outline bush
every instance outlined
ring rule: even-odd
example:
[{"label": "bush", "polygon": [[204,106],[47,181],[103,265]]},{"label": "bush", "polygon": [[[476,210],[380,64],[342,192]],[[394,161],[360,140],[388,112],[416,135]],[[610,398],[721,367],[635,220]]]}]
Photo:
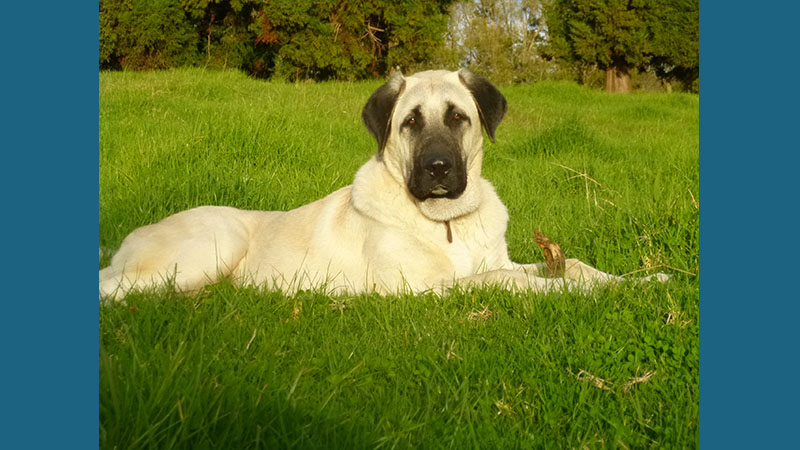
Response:
[{"label": "bush", "polygon": [[170,0],[100,0],[99,29],[99,59],[101,69],[160,69],[194,64],[198,62],[197,36],[192,26],[179,2]]},{"label": "bush", "polygon": [[303,79],[361,79],[381,76],[397,65],[405,70],[413,70],[427,63],[441,45],[441,37],[446,29],[448,0],[437,2],[421,1],[396,2],[389,0],[356,0],[345,2],[330,0],[302,0],[294,2],[273,2],[265,0],[100,0],[99,60],[101,69],[125,69],[142,70],[202,64],[214,67],[237,67],[252,76],[294,80]]}]

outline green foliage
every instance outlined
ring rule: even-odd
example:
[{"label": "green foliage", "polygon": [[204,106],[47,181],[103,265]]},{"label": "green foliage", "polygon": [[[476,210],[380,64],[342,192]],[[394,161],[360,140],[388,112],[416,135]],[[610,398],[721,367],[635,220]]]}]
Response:
[{"label": "green foliage", "polygon": [[653,56],[650,63],[659,77],[668,80],[675,80],[681,83],[684,89],[693,92],[699,91],[699,0],[658,0],[659,11],[651,22],[652,36],[651,47]]},{"label": "green foliage", "polygon": [[450,18],[446,40],[446,51],[437,56],[437,60],[445,67],[452,69],[462,66],[466,66],[500,84],[540,80],[552,77],[557,70],[553,63],[543,59],[538,50],[545,35],[545,26],[542,13],[542,2],[538,0],[462,0],[451,6]]},{"label": "green foliage", "polygon": [[550,36],[546,52],[572,68],[580,81],[586,71],[595,66],[603,70],[616,67],[644,70],[654,68],[658,76],[665,79],[679,79],[689,86],[699,77],[698,26],[698,0],[553,0],[545,10]]},{"label": "green foliage", "polygon": [[197,63],[198,55],[194,30],[177,1],[165,0],[100,0],[99,5],[100,11],[99,18],[100,32],[99,55],[101,68],[114,69],[159,69]]},{"label": "green foliage", "polygon": [[279,78],[298,79],[304,78],[323,79],[359,79],[386,73],[390,67],[397,66],[406,71],[410,71],[429,60],[441,43],[441,37],[446,29],[446,9],[449,2],[413,1],[399,2],[366,0],[345,2],[304,0],[299,2],[276,2],[266,4],[259,12],[260,36],[264,36],[277,47],[275,62],[275,76]]},{"label": "green foliage", "polygon": [[181,0],[181,4],[190,19],[197,34],[197,45],[205,56],[204,65],[223,68],[232,67],[240,68],[253,74],[255,61],[261,56],[254,44],[255,37],[250,30],[253,15],[262,2],[257,0],[253,1],[241,0]]},{"label": "green foliage", "polygon": [[419,0],[398,1],[384,0],[101,0],[99,4],[99,61],[101,69],[152,69],[197,65],[224,68],[237,68],[254,77],[294,80],[361,79],[383,76],[396,66],[406,73],[429,68],[454,68],[467,66],[501,84],[561,77],[566,67],[579,81],[592,86],[603,76],[597,70],[617,65],[635,72],[653,72],[663,80],[679,82],[685,89],[696,89],[699,73],[698,34],[698,0],[449,0],[441,1]]},{"label": "green foliage", "polygon": [[278,78],[299,79],[309,78],[317,79],[341,78],[346,79],[363,78],[373,56],[367,44],[366,22],[367,14],[357,2],[347,2],[302,0],[295,2],[276,2],[266,4],[260,12],[262,31],[275,33],[277,37],[277,52],[275,74]]},{"label": "green foliage", "polygon": [[388,34],[386,67],[399,67],[405,72],[413,72],[427,66],[442,45],[442,37],[447,30],[448,8],[452,0],[444,1],[437,1],[413,0],[402,2],[388,2],[384,14],[386,29]]},{"label": "green foliage", "polygon": [[595,66],[603,70],[613,67],[624,67],[626,71],[632,67],[643,67],[649,60],[649,55],[646,49],[648,34],[647,25],[644,19],[647,6],[644,1],[612,0],[554,0],[549,6],[546,12],[550,41],[547,52],[573,68],[578,76],[579,81],[583,81],[583,73],[589,68]]},{"label": "green foliage", "polygon": [[421,0],[398,2],[383,0],[323,0],[277,1],[259,0],[150,0],[139,2],[131,0],[101,0],[100,5],[100,68],[145,69],[171,67],[201,63],[221,68],[237,67],[254,76],[284,79],[358,79],[380,76],[396,65],[409,72],[429,61],[441,45],[441,37],[446,30],[448,0],[440,2]]},{"label": "green foliage", "polygon": [[556,0],[553,4],[553,13],[549,18],[552,44],[555,51],[566,56],[591,64],[597,64],[602,70],[622,63],[630,66],[641,66],[648,61],[645,49],[647,38],[647,31],[643,16],[646,5],[642,2],[623,0]]}]

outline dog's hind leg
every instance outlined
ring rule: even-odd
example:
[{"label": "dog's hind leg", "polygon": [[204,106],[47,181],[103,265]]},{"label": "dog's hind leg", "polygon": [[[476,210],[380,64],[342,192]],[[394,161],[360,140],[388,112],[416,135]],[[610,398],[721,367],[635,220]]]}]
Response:
[{"label": "dog's hind leg", "polygon": [[231,273],[231,269],[223,266],[198,263],[197,254],[189,251],[171,261],[160,264],[143,266],[131,260],[131,266],[123,266],[121,270],[113,265],[101,271],[99,282],[99,293],[101,299],[122,300],[131,290],[149,290],[164,287],[171,287],[180,292],[189,294],[197,292],[207,285],[215,282]]},{"label": "dog's hind leg", "polygon": [[148,289],[170,286],[181,292],[192,293],[200,290],[206,285],[216,282],[220,277],[229,276],[247,253],[249,241],[249,231],[245,222],[241,220],[245,213],[231,208],[203,207],[183,212],[167,218],[158,223],[139,228],[126,237],[119,250],[114,256],[109,267],[99,271],[100,298],[119,300],[133,289]]}]

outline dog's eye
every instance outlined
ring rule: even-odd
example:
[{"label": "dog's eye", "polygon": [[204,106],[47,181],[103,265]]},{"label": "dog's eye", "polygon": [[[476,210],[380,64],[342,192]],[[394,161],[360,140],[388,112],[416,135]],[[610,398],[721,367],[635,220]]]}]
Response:
[{"label": "dog's eye", "polygon": [[454,120],[461,120],[463,118],[461,114],[457,113],[454,113],[452,117],[453,117]]},{"label": "dog's eye", "polygon": [[406,122],[407,125],[412,125],[416,124],[416,120],[415,117],[411,117],[407,119]]}]

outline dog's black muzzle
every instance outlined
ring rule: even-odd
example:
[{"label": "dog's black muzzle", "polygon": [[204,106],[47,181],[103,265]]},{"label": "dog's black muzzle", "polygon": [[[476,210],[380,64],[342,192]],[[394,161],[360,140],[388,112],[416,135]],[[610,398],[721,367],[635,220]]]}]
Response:
[{"label": "dog's black muzzle", "polygon": [[445,198],[454,199],[459,197],[466,190],[467,178],[465,163],[462,157],[459,145],[449,139],[439,139],[428,139],[420,145],[415,154],[410,178],[408,182],[408,187],[412,195],[419,200],[423,201],[429,198]]}]

